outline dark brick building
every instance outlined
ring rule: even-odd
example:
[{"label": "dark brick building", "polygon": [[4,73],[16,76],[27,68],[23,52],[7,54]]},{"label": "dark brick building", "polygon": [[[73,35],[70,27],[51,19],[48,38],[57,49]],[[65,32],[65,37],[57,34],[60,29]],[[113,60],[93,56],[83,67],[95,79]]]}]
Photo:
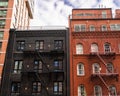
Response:
[{"label": "dark brick building", "polygon": [[7,53],[4,68],[2,77],[1,94],[0,96],[68,96],[69,94],[69,67],[68,48],[68,29],[64,28],[52,29],[48,29],[44,28],[43,30],[13,30],[15,29],[10,30],[10,35],[7,49]]},{"label": "dark brick building", "polygon": [[120,75],[119,77],[120,71],[120,11],[118,8],[115,13],[116,14],[112,14],[112,10],[109,8],[97,8],[95,9],[74,9],[72,10],[72,14],[69,19],[70,37],[70,87],[71,85],[70,90],[71,96],[116,96],[120,95]]}]

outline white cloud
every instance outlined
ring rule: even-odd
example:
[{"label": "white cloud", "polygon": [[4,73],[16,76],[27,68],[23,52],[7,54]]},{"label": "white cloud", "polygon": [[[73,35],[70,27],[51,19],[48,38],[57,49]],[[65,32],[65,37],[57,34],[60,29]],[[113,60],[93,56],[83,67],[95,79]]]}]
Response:
[{"label": "white cloud", "polygon": [[44,25],[49,26],[54,25],[59,26],[57,25],[64,26],[68,26],[68,17],[71,13],[73,8],[99,8],[99,5],[103,6],[101,7],[112,8],[114,10],[119,8],[120,6],[120,4],[117,3],[120,3],[120,0],[36,0],[36,1],[35,5],[36,4],[35,8],[34,19],[32,21],[31,26],[46,26]]}]

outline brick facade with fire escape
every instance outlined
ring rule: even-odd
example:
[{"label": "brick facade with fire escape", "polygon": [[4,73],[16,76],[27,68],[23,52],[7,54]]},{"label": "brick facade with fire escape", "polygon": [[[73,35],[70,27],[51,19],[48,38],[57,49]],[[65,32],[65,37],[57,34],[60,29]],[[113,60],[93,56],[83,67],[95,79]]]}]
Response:
[{"label": "brick facade with fire escape", "polygon": [[70,39],[70,95],[73,96],[116,96],[120,95],[120,44],[120,10],[116,9],[116,14],[113,15],[111,9],[109,8],[99,8],[97,9],[73,9],[72,11],[72,15],[69,16]]},{"label": "brick facade with fire escape", "polygon": [[64,29],[53,29],[35,30],[11,30],[10,32],[10,36],[7,51],[6,59],[2,79],[1,91],[1,95],[0,96],[69,96],[67,92],[69,92],[69,87],[67,88],[69,80],[68,75],[69,75],[68,70],[69,70],[68,65],[69,60],[68,55],[68,29],[64,28]]}]

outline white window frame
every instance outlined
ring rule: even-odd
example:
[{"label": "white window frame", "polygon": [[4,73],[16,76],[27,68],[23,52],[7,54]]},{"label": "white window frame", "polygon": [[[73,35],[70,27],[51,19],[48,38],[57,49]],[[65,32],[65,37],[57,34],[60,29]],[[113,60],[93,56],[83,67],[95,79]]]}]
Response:
[{"label": "white window frame", "polygon": [[90,31],[95,31],[95,26],[94,25],[90,25]]},{"label": "white window frame", "polygon": [[106,25],[102,25],[101,28],[102,31],[107,31],[107,26]]},{"label": "white window frame", "polygon": [[85,86],[82,84],[78,86],[78,96],[87,96],[86,93]]},{"label": "white window frame", "polygon": [[107,12],[106,11],[102,11],[102,18],[107,18]]},{"label": "white window frame", "polygon": [[91,45],[91,52],[98,52],[98,45],[94,43],[92,44]]},{"label": "white window frame", "polygon": [[81,44],[76,44],[76,54],[83,54],[83,45]]},{"label": "white window frame", "polygon": [[[100,73],[101,69],[100,65],[98,63],[94,63],[93,66],[93,74]],[[98,68],[97,70],[95,69]]]},{"label": "white window frame", "polygon": [[[102,96],[102,90],[101,86],[97,85],[95,85],[94,88],[94,96],[98,96]],[[96,95],[96,86],[98,89],[99,93]]]},{"label": "white window frame", "polygon": [[[74,27],[74,31],[77,32],[82,32],[86,31],[86,24],[75,24]],[[84,27],[84,28],[83,29],[83,27]]]},{"label": "white window frame", "polygon": [[110,24],[110,27],[111,31],[119,31],[120,29],[120,24]]},{"label": "white window frame", "polygon": [[78,65],[77,63],[77,75],[80,76],[84,76],[85,75],[84,64],[83,63],[79,63]]},{"label": "white window frame", "polygon": [[[110,85],[109,88],[110,96],[117,96],[116,87],[114,85]],[[112,92],[110,91],[113,91],[114,94],[112,94]],[[110,89],[112,88],[112,90]]]}]

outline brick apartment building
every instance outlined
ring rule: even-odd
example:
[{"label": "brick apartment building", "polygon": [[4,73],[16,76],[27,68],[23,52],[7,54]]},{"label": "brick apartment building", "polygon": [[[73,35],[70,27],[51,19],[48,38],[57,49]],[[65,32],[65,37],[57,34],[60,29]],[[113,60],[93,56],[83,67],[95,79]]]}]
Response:
[{"label": "brick apartment building", "polygon": [[6,52],[7,42],[8,44],[9,32],[10,28],[16,28],[23,29],[29,26],[30,22],[30,19],[34,18],[33,17],[34,1],[35,0],[0,0],[0,79],[1,81],[1,76],[4,63]]},{"label": "brick apartment building", "polygon": [[58,27],[53,28],[49,27],[42,27],[42,29],[40,30],[13,30],[13,28],[10,32],[9,40],[7,50],[6,58],[4,67],[3,71],[1,87],[1,94],[0,96],[69,96],[69,69],[68,40],[68,29],[64,27]]},{"label": "brick apartment building", "polygon": [[73,96],[116,96],[120,95],[120,44],[120,11],[119,9],[115,10],[115,14],[112,14],[112,12],[111,8],[98,8],[94,9],[73,9],[72,12],[72,16],[71,14],[69,18],[70,42],[70,91],[70,95]]}]

